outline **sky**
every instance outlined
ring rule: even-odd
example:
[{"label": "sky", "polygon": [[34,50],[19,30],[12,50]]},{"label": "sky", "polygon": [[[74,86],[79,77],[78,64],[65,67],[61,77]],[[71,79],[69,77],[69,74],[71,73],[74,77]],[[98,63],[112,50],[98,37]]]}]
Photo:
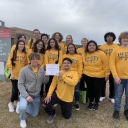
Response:
[{"label": "sky", "polygon": [[65,40],[67,35],[72,35],[74,43],[76,44],[80,44],[82,38],[86,38],[89,40],[95,40],[98,44],[99,45],[104,43],[104,34],[108,32],[114,32],[117,38],[115,42],[116,43],[118,43],[118,37],[120,33],[124,31],[128,31],[128,0],[0,0],[0,20],[4,21],[6,27],[16,27],[25,29],[30,30],[39,29],[42,33],[46,33],[50,35],[50,36],[55,32],[61,32],[64,37],[63,41],[64,40]]}]

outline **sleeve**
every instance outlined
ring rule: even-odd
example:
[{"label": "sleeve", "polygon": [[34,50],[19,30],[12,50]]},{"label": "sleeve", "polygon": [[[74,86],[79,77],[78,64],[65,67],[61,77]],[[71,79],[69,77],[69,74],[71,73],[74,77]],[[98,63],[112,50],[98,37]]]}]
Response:
[{"label": "sleeve", "polygon": [[61,79],[69,85],[72,86],[76,86],[77,82],[78,84],[78,77],[79,79],[78,74],[77,72],[73,72],[73,74],[72,79],[65,76],[67,75],[63,74],[61,78],[63,78]]},{"label": "sleeve", "polygon": [[44,55],[45,61],[44,63],[45,65],[48,64],[48,49],[45,53],[45,57]]},{"label": "sleeve", "polygon": [[83,67],[82,58],[79,54],[78,57],[78,70],[77,68],[79,79],[80,79],[83,71]]},{"label": "sleeve", "polygon": [[31,40],[32,39],[28,40],[27,47],[28,45],[28,49],[30,49],[30,44]]},{"label": "sleeve", "polygon": [[16,47],[16,45],[13,45],[10,52],[14,52],[13,51]]},{"label": "sleeve", "polygon": [[27,53],[27,59],[28,63],[30,63],[29,58],[29,56],[32,52],[30,48]]},{"label": "sleeve", "polygon": [[42,62],[41,66],[44,70],[45,66],[45,55],[43,55],[44,60]]},{"label": "sleeve", "polygon": [[59,50],[59,64],[61,67],[62,63],[62,51]]},{"label": "sleeve", "polygon": [[18,81],[18,88],[21,95],[25,98],[28,96],[29,96],[29,95],[26,90],[25,85],[25,76],[24,69],[23,67],[20,71]]},{"label": "sleeve", "polygon": [[117,51],[113,50],[110,57],[109,63],[110,71],[111,71],[114,78],[119,78],[118,73],[117,75],[116,64],[116,52]]},{"label": "sleeve", "polygon": [[107,57],[104,52],[101,51],[100,54],[103,65],[103,69],[105,74],[105,77],[108,77],[110,73],[109,66],[109,62]]},{"label": "sleeve", "polygon": [[10,52],[9,57],[8,55],[7,65],[6,63],[7,68],[12,70],[12,61],[11,60],[13,56],[13,52]]},{"label": "sleeve", "polygon": [[57,85],[57,76],[54,76],[54,77],[50,86],[47,96],[52,96],[52,94],[54,91]]},{"label": "sleeve", "polygon": [[26,56],[25,61],[25,65],[24,63],[25,66],[28,65],[28,61],[29,63],[27,54],[24,56]]}]

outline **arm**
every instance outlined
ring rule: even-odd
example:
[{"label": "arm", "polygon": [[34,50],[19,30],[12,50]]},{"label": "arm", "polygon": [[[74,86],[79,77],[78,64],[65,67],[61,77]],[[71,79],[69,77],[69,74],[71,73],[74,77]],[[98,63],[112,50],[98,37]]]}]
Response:
[{"label": "arm", "polygon": [[108,58],[107,57],[104,52],[101,52],[100,55],[103,66],[104,74],[105,72],[105,77],[108,77],[110,73],[109,66]]},{"label": "arm", "polygon": [[24,70],[26,69],[22,68],[19,75],[18,82],[18,88],[20,92],[21,95],[25,98],[27,98],[29,95],[26,90],[25,85],[26,78],[24,77],[26,77],[25,74]]},{"label": "arm", "polygon": [[57,85],[57,76],[54,76],[51,84],[48,92],[47,96],[52,96],[53,91],[54,91]]},{"label": "arm", "polygon": [[48,65],[48,49],[45,53],[44,59],[45,58],[44,62],[45,66],[46,66],[47,63]]},{"label": "arm", "polygon": [[79,54],[78,59],[78,69],[77,70],[79,78],[80,79],[83,71],[83,67],[82,58]]},{"label": "arm", "polygon": [[59,50],[59,60],[58,58],[59,62],[59,66],[63,65],[62,64],[62,51]]},{"label": "arm", "polygon": [[64,74],[61,75],[62,80],[68,84],[68,85],[72,86],[76,86],[77,82],[78,84],[78,80],[79,76],[78,78],[78,73],[74,71],[73,74],[72,78],[65,77],[67,76]]},{"label": "arm", "polygon": [[28,49],[30,49],[30,44],[31,40],[32,39],[28,40],[27,47],[28,45]]},{"label": "arm", "polygon": [[114,78],[119,78],[119,77],[116,70],[116,62],[115,64],[116,60],[116,54],[115,50],[113,50],[110,57],[109,66],[111,71]]}]

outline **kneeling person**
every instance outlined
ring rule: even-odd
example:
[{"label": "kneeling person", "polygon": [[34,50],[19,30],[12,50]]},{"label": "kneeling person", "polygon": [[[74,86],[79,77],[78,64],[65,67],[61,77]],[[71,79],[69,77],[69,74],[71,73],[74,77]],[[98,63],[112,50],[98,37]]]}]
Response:
[{"label": "kneeling person", "polygon": [[[47,120],[48,123],[51,123],[56,114],[54,109],[51,107],[55,104],[60,104],[61,108],[62,115],[65,119],[69,119],[71,117],[72,111],[72,103],[74,94],[74,90],[75,86],[78,82],[78,73],[75,71],[70,71],[70,68],[72,64],[72,60],[68,58],[64,58],[62,62],[63,62],[63,70],[59,72],[59,76],[54,76],[53,80],[49,89],[47,96],[44,100],[42,105],[49,116]],[[55,89],[55,93],[54,91]]]},{"label": "kneeling person", "polygon": [[41,86],[42,84],[46,84],[48,82],[49,78],[48,76],[45,76],[45,72],[38,64],[38,60],[39,62],[40,56],[36,53],[31,53],[29,56],[30,64],[25,67],[21,69],[18,81],[18,88],[20,92],[20,100],[18,108],[19,110],[21,122],[20,123],[21,128],[25,128],[26,126],[26,112],[32,116],[34,117],[38,115],[40,104],[40,94]]}]

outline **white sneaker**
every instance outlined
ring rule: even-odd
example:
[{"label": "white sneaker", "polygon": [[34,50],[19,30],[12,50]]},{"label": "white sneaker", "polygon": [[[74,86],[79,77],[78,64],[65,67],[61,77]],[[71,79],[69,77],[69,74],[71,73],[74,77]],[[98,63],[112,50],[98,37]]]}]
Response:
[{"label": "white sneaker", "polygon": [[11,103],[8,104],[9,110],[9,112],[14,112],[14,105]]},{"label": "white sneaker", "polygon": [[102,102],[105,98],[106,97],[100,97],[99,101]]},{"label": "white sneaker", "polygon": [[26,120],[21,120],[20,123],[20,127],[22,128],[26,128],[27,124],[26,125]]},{"label": "white sneaker", "polygon": [[114,104],[115,103],[115,99],[111,98],[109,98],[110,102]]},{"label": "white sneaker", "polygon": [[17,102],[16,109],[16,113],[20,114],[19,113],[19,102]]},{"label": "white sneaker", "polygon": [[53,107],[57,107],[58,104],[54,104]]}]

